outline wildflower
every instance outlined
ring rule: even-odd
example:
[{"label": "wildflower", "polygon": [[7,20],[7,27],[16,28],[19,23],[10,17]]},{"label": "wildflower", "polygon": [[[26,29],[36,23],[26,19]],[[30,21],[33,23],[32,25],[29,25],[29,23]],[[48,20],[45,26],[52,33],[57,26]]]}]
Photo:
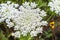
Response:
[{"label": "wildflower", "polygon": [[[37,4],[34,3],[36,2],[30,2],[32,3],[27,2],[23,3],[19,8],[19,11],[16,7],[20,6],[18,4],[7,2],[11,4],[3,3],[5,4],[0,4],[1,5],[0,7],[1,9],[0,10],[1,20],[0,18],[1,21],[0,22],[4,22],[4,20],[9,28],[13,27],[16,32],[11,35],[15,35],[13,36],[20,38],[20,35],[27,36],[28,32],[33,38],[33,36],[37,36],[38,33],[42,33],[43,29],[42,26],[43,26],[47,25],[47,21],[42,20],[45,15],[46,17],[46,12],[45,11],[40,9],[41,8],[36,8]],[[34,5],[33,6],[33,4],[34,4]],[[12,20],[12,21],[11,22],[11,20]]]},{"label": "wildflower", "polygon": [[35,31],[31,31],[30,35],[32,36],[30,37],[37,36],[37,32]]},{"label": "wildflower", "polygon": [[50,6],[50,8],[53,12],[54,10],[56,14],[60,15],[60,0],[51,0],[51,2],[49,2],[48,6]]},{"label": "wildflower", "polygon": [[50,26],[53,30],[54,29],[54,25],[56,23],[53,21],[54,22],[50,22]]},{"label": "wildflower", "polygon": [[11,34],[11,35],[17,37],[15,38],[20,38],[20,31],[16,31],[16,32]]},{"label": "wildflower", "polygon": [[7,4],[10,4],[11,2],[12,1],[7,1]]}]

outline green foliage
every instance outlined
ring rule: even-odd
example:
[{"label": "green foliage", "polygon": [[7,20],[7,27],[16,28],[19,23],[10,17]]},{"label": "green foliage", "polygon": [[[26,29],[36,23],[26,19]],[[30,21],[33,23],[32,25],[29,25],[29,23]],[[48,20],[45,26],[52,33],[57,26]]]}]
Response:
[{"label": "green foliage", "polygon": [[[45,20],[50,21],[51,18],[56,15],[55,12],[50,11],[50,8],[48,6],[48,2],[51,0],[9,0],[10,1],[15,2],[13,3],[18,3],[20,5],[26,1],[32,2],[36,2],[38,4],[37,8],[38,7],[46,11],[48,16],[46,17],[50,17],[45,19]],[[45,37],[44,37],[39,40],[45,40],[43,39],[52,37],[52,34],[51,30],[47,30],[49,31],[45,31],[44,34]],[[20,36],[22,37],[18,39],[20,40],[34,40],[34,38],[33,38],[29,35],[27,36]],[[3,33],[4,32],[0,30],[0,40],[8,40],[8,38],[7,39]],[[6,24],[4,22],[4,26],[5,28],[7,33],[6,34],[8,37],[9,35],[10,33],[8,28],[6,28]],[[7,0],[0,0],[0,4],[1,3],[8,1],[8,0]]]},{"label": "green foliage", "polygon": [[5,36],[1,30],[0,31],[0,40],[8,40]]},{"label": "green foliage", "polygon": [[33,40],[33,36],[32,38],[29,34],[26,36],[22,36],[22,34],[19,40]]},{"label": "green foliage", "polygon": [[46,30],[48,31],[44,31],[44,35],[45,37],[43,38],[48,38],[52,37],[52,30]]}]

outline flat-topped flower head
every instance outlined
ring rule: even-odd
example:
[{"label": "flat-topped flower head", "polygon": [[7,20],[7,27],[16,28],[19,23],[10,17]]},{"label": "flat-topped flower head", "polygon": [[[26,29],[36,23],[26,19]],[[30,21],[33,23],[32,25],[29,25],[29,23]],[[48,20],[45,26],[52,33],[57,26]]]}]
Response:
[{"label": "flat-topped flower head", "polygon": [[10,2],[12,1],[7,1],[7,3],[1,3],[0,6],[0,23],[5,21],[7,24],[7,25],[9,28],[15,26],[13,25],[15,24],[10,21],[11,19],[16,17],[17,16],[19,15],[16,13],[19,13],[18,9],[16,9],[15,5],[19,5],[18,4],[14,4]]},{"label": "flat-topped flower head", "polygon": [[50,9],[53,11],[55,11],[55,13],[60,15],[60,0],[51,0],[51,2],[49,2],[48,6],[50,6]]},{"label": "flat-topped flower head", "polygon": [[[42,26],[43,26],[47,25],[47,21],[42,20],[44,16],[45,17],[46,16],[46,12],[45,11],[40,9],[41,8],[37,8],[37,4],[34,2],[30,2],[32,3],[28,2],[22,3],[22,5],[18,8],[20,9],[15,8],[19,5],[14,3],[9,2],[5,3],[0,4],[0,23],[5,21],[7,25],[9,28],[13,27],[16,32],[11,34],[14,34],[12,35],[19,38],[21,36],[19,35],[27,36],[28,33],[32,36],[30,37],[37,36],[38,33],[42,33],[43,29]],[[33,6],[33,4],[34,4],[34,5]],[[11,22],[11,20],[12,20],[12,21]]]},{"label": "flat-topped flower head", "polygon": [[[21,31],[23,36],[26,36],[29,32],[31,36],[33,37],[33,36],[37,36],[38,33],[42,33],[43,30],[42,30],[43,28],[41,26],[47,25],[47,22],[46,21],[42,21],[43,17],[46,16],[46,12],[44,10],[41,10],[40,8],[36,8],[37,7],[37,4],[35,2],[31,2],[31,3],[30,2],[25,2],[25,3],[23,3],[19,8],[20,11],[22,12],[20,15],[20,18],[16,18],[19,19],[19,20],[16,21],[16,24],[20,26],[19,30]],[[20,21],[20,23],[17,22]],[[35,35],[34,33],[36,33]],[[35,4],[33,5],[33,4]],[[43,23],[43,22],[45,22]],[[41,31],[39,32],[39,31]],[[40,30],[39,30],[40,29]],[[34,34],[34,35],[33,35]]]}]

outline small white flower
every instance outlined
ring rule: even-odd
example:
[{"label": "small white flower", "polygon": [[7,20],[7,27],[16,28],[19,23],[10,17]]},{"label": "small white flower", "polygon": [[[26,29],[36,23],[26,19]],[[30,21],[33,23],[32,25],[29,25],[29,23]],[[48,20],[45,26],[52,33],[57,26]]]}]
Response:
[{"label": "small white flower", "polygon": [[22,35],[25,36],[27,36],[27,32],[24,30],[23,32],[22,30]]},{"label": "small white flower", "polygon": [[7,26],[10,28],[14,26],[14,23],[10,22],[6,24],[8,25]]},{"label": "small white flower", "polygon": [[17,24],[14,28],[14,30],[18,30],[19,28],[19,26]]},{"label": "small white flower", "polygon": [[6,23],[10,22],[10,19],[6,19]]},{"label": "small white flower", "polygon": [[30,37],[37,36],[37,32],[35,31],[31,31],[30,35],[32,36]]},{"label": "small white flower", "polygon": [[42,21],[42,23],[41,21],[42,25],[47,25],[48,24],[47,21]]},{"label": "small white flower", "polygon": [[31,7],[34,8],[38,5],[34,2],[31,2]]},{"label": "small white flower", "polygon": [[6,19],[2,18],[1,17],[0,22],[4,22],[4,20]]},{"label": "small white flower", "polygon": [[37,33],[42,33],[43,29],[43,27],[38,27],[36,30]]},{"label": "small white flower", "polygon": [[46,13],[43,9],[40,14],[40,16],[44,17],[45,15],[46,17]]},{"label": "small white flower", "polygon": [[25,7],[29,6],[29,2],[26,2],[21,4]]},{"label": "small white flower", "polygon": [[17,8],[19,5],[17,4],[13,5]]},{"label": "small white flower", "polygon": [[7,4],[10,4],[11,2],[12,1],[7,1]]},{"label": "small white flower", "polygon": [[20,31],[16,31],[18,32],[12,33],[12,36],[17,37],[15,38],[20,38]]},{"label": "small white flower", "polygon": [[60,15],[60,0],[51,0],[51,2],[49,2],[48,6],[50,6],[50,10],[53,11],[55,11],[56,14]]}]

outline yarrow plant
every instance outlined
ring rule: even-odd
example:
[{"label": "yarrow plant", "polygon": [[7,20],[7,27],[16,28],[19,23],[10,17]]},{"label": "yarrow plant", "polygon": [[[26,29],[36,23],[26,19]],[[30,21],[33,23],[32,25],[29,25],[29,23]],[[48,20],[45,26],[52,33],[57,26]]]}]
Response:
[{"label": "yarrow plant", "polygon": [[48,6],[50,6],[50,8],[53,12],[54,10],[56,14],[60,15],[60,0],[51,0],[51,2],[49,2]]},{"label": "yarrow plant", "polygon": [[4,3],[0,4],[0,23],[5,21],[7,25],[9,28],[13,27],[16,32],[12,33],[12,36],[16,36],[14,37],[20,38],[21,35],[26,36],[27,36],[28,33],[32,36],[30,37],[37,36],[38,33],[42,33],[43,29],[44,28],[42,27],[47,25],[47,21],[42,20],[45,15],[46,17],[46,12],[45,11],[38,8],[37,9],[37,4],[35,2],[31,2],[30,4],[30,2],[26,2],[22,4],[19,8],[19,9],[16,8],[20,5],[13,3],[12,4],[9,0],[7,3]]}]

